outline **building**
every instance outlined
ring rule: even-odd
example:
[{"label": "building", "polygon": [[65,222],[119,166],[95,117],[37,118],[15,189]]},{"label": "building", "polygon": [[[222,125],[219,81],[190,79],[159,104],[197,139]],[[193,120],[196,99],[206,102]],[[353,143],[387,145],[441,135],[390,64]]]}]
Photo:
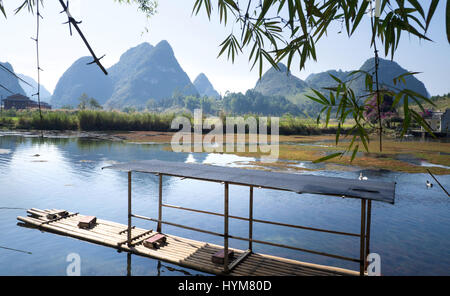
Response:
[{"label": "building", "polygon": [[[13,108],[17,110],[24,109],[38,108],[39,106],[38,102],[31,100],[27,97],[23,95],[19,94],[14,94],[2,100],[4,109],[6,110],[11,109]],[[51,109],[50,105],[44,102],[41,102],[41,109]]]},{"label": "building", "polygon": [[[425,115],[424,116],[425,121],[427,122],[433,132],[442,133],[450,133],[450,108],[447,108],[445,112],[437,111],[433,111],[429,112]],[[424,131],[423,127],[422,126],[422,131]]]}]

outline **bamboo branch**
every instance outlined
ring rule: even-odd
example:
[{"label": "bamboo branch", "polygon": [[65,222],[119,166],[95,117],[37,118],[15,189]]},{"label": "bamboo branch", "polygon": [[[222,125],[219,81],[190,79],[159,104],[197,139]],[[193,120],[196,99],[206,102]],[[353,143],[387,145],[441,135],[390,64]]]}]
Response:
[{"label": "bamboo branch", "polygon": [[72,35],[71,26],[72,24],[77,31],[94,59],[90,64],[96,63],[98,65],[105,75],[108,75],[108,73],[101,63],[100,62],[100,58],[101,60],[104,56],[97,58],[97,57],[79,27],[78,24],[82,23],[81,22],[77,22],[71,15],[68,9],[68,4],[66,5],[63,0],[59,0],[59,1],[63,8],[63,12],[67,13],[68,18],[68,22],[70,30],[70,34]]}]

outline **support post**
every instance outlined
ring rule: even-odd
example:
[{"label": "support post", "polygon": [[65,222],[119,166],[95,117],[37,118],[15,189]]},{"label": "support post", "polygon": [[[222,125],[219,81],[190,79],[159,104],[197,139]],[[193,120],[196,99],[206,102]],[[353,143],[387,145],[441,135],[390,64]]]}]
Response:
[{"label": "support post", "polygon": [[366,201],[365,199],[361,199],[361,224],[360,243],[360,276],[364,276],[365,256],[365,245],[364,247],[365,241],[365,229],[366,219],[365,215],[366,209]]},{"label": "support post", "polygon": [[228,234],[229,210],[229,186],[228,182],[225,182],[224,203],[224,273],[228,273],[229,269],[228,264],[229,266],[228,249],[228,238],[229,232]]},{"label": "support post", "polygon": [[132,197],[131,176],[132,174],[130,170],[128,173],[128,224],[127,239],[127,243],[129,247],[131,246],[131,242],[132,216],[132,204],[131,206],[132,199],[131,201]]},{"label": "support post", "polygon": [[158,213],[158,219],[157,228],[157,232],[161,232],[162,226],[162,222],[161,224],[162,218],[162,174],[159,174],[159,196]]},{"label": "support post", "polygon": [[371,200],[368,200],[367,209],[367,218],[366,237],[365,246],[366,250],[365,257],[365,271],[367,270],[368,262],[367,263],[367,258],[370,252],[370,242],[371,224]]},{"label": "support post", "polygon": [[131,253],[127,253],[127,276],[131,276]]},{"label": "support post", "polygon": [[248,249],[251,251],[252,251],[252,247],[253,231],[253,186],[250,186],[250,190],[249,205],[249,245]]}]

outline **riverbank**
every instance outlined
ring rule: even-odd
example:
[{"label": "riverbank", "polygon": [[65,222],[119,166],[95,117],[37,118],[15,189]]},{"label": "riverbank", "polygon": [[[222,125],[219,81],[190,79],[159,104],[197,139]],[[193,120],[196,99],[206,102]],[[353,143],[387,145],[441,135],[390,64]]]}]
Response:
[{"label": "riverbank", "polygon": [[[359,167],[363,169],[385,170],[409,173],[427,173],[426,168],[436,175],[450,174],[450,143],[435,141],[420,141],[420,139],[410,139],[402,141],[390,138],[383,139],[383,151],[379,152],[379,141],[375,136],[369,144],[369,153],[361,148],[353,162],[350,162],[350,154],[325,161],[321,168],[308,168],[297,164],[301,162],[311,163],[316,160],[327,155],[338,152],[343,152],[349,143],[344,137],[336,147],[335,142],[335,134],[306,136],[300,135],[279,136],[279,161],[270,164],[261,162],[260,157],[265,153],[257,152],[242,152],[227,152],[224,146],[223,152],[256,159],[250,163],[264,169],[304,171],[333,169],[338,170],[346,170],[346,167]],[[175,132],[138,131],[116,132],[43,131],[43,136],[49,138],[80,138],[141,144],[168,144],[163,148],[167,151],[172,151],[170,143]],[[41,136],[41,131],[2,131],[0,135],[20,135],[28,137],[37,137]],[[249,143],[249,137],[247,133],[245,142]]]}]

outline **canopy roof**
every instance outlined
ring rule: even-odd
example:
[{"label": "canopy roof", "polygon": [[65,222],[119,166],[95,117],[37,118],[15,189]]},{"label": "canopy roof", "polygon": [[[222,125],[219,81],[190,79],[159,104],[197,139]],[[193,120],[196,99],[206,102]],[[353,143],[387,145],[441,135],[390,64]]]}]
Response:
[{"label": "canopy roof", "polygon": [[342,178],[289,173],[271,172],[247,169],[217,166],[213,165],[197,164],[155,160],[146,160],[112,165],[105,168],[129,172],[134,172],[151,173],[216,182],[227,182],[231,184],[250,186],[272,189],[283,190],[299,193],[307,193],[338,196],[364,199],[385,202],[393,204],[395,197],[395,182],[385,182]]}]

